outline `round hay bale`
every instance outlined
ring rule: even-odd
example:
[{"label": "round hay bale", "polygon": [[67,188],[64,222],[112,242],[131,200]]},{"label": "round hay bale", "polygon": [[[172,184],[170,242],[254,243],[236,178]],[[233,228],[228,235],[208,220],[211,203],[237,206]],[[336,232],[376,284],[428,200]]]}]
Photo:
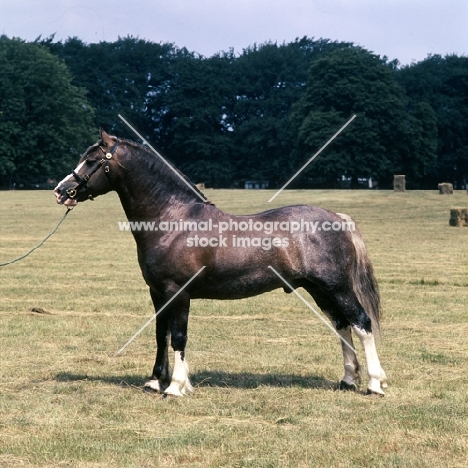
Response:
[{"label": "round hay bale", "polygon": [[453,194],[453,184],[445,182],[438,184],[439,192],[439,194]]},{"label": "round hay bale", "polygon": [[394,192],[405,192],[406,188],[405,175],[394,175],[394,179],[393,184]]},{"label": "round hay bale", "polygon": [[459,227],[468,227],[468,208],[451,208],[450,211],[450,217],[449,224],[450,226]]}]

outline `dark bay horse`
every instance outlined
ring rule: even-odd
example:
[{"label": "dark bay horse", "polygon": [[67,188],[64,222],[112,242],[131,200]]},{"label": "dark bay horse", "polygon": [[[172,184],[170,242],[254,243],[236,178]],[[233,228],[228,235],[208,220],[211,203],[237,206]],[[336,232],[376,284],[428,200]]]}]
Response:
[{"label": "dark bay horse", "polygon": [[[374,335],[379,329],[379,294],[372,267],[361,236],[348,216],[315,207],[298,205],[274,209],[250,216],[236,216],[225,213],[198,196],[195,189],[164,164],[157,156],[144,146],[111,136],[101,130],[101,139],[83,154],[76,169],[54,189],[58,203],[70,206],[113,190],[117,191],[137,245],[138,260],[156,311],[165,308],[156,318],[156,359],[151,378],[145,385],[148,389],[177,396],[193,391],[188,375],[188,367],[185,356],[190,300],[195,298],[234,299],[249,297],[280,288],[286,292],[302,287],[309,293],[334,326],[341,339],[344,362],[344,376],[340,384],[341,389],[354,389],[361,378],[361,370],[353,346],[351,330],[359,337],[365,352],[368,376],[368,392],[383,395],[387,380],[376,351]],[[174,364],[172,376],[169,369],[168,348],[169,342],[174,350]],[[201,273],[192,279],[203,266]]]}]

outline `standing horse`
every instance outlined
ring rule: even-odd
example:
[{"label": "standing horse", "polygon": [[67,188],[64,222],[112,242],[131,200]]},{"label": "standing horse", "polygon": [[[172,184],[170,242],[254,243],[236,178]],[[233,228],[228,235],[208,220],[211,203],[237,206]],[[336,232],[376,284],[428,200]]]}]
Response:
[{"label": "standing horse", "polygon": [[[128,220],[137,223],[155,222],[152,229],[134,229],[133,233],[137,246],[138,260],[156,311],[165,308],[156,318],[156,335],[157,353],[151,379],[144,386],[150,390],[180,396],[193,391],[188,375],[188,367],[185,356],[190,300],[197,298],[222,299],[238,299],[253,296],[280,288],[290,292],[283,279],[294,289],[303,287],[332,322],[341,338],[345,373],[340,385],[340,389],[354,389],[361,376],[361,369],[354,351],[351,330],[359,337],[365,351],[368,375],[368,393],[383,394],[387,381],[376,351],[373,332],[379,331],[379,295],[371,264],[361,236],[357,230],[331,230],[329,226],[351,225],[349,217],[316,207],[298,205],[274,209],[250,216],[236,216],[225,213],[208,202],[203,202],[186,183],[147,148],[134,142],[113,137],[101,131],[100,140],[85,152],[75,170],[58,184],[54,191],[58,203],[70,206],[113,190],[117,191]],[[169,339],[174,352],[174,366],[172,376],[169,369],[168,349]],[[217,236],[205,237],[207,226],[218,229]],[[322,226],[312,232],[310,226]],[[203,272],[193,278],[203,266]]]}]

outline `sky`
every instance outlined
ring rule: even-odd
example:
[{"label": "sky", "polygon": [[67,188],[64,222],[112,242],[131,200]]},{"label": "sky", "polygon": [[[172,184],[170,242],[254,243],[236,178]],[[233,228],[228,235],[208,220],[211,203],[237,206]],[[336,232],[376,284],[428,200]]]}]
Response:
[{"label": "sky", "polygon": [[351,42],[390,60],[397,59],[402,66],[423,60],[430,54],[468,56],[468,0],[111,0],[0,0],[0,34],[32,41],[41,35],[44,39],[55,33],[56,41],[76,36],[86,43],[105,41],[112,42],[121,37],[131,36],[157,43],[171,43],[207,57],[232,48],[239,55],[246,47],[270,41],[279,44],[288,43],[303,37]]}]

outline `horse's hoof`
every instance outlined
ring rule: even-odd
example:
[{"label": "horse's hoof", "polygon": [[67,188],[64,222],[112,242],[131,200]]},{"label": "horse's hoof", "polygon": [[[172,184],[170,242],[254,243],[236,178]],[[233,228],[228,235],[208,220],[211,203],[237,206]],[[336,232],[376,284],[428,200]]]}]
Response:
[{"label": "horse's hoof", "polygon": [[380,384],[381,382],[381,387],[384,388],[388,388],[388,380],[386,376],[385,377],[381,379]]},{"label": "horse's hoof", "polygon": [[145,385],[142,389],[143,392],[153,394],[159,393],[158,391],[150,387]]},{"label": "horse's hoof", "polygon": [[189,381],[188,383],[186,383],[183,393],[186,394],[193,394],[195,390],[193,386],[192,386]]},{"label": "horse's hoof", "polygon": [[160,382],[157,380],[152,380],[148,381],[144,384],[143,391],[150,393],[162,393]]},{"label": "horse's hoof", "polygon": [[386,394],[382,391],[378,392],[379,391],[374,391],[368,388],[366,394],[367,395],[380,397],[384,397],[385,395]]},{"label": "horse's hoof", "polygon": [[169,395],[178,397],[182,397],[184,396],[182,392],[177,388],[174,388],[168,387],[164,392],[165,395]]},{"label": "horse's hoof", "polygon": [[347,391],[357,391],[357,385],[353,382],[354,383],[349,383],[343,380],[340,383],[339,388],[340,390]]},{"label": "horse's hoof", "polygon": [[188,394],[190,394],[194,392],[194,388],[193,387],[188,380],[184,383],[178,382],[172,382],[169,386],[169,387],[164,390],[164,393],[170,395],[180,397],[182,397]]}]

